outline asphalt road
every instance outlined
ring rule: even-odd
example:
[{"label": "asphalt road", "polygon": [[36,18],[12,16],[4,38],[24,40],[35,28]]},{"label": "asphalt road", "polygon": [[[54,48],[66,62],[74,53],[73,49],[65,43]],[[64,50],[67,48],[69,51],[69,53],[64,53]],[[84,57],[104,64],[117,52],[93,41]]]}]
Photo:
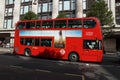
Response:
[{"label": "asphalt road", "polygon": [[97,63],[79,62],[72,62],[59,60],[49,59],[40,58],[32,57],[27,57],[18,55],[14,55],[10,53],[2,53],[1,51],[0,56],[0,80],[120,80],[120,75],[119,77],[120,71],[120,63],[116,57],[111,55],[109,56],[106,55],[103,60],[103,62],[99,64]]}]

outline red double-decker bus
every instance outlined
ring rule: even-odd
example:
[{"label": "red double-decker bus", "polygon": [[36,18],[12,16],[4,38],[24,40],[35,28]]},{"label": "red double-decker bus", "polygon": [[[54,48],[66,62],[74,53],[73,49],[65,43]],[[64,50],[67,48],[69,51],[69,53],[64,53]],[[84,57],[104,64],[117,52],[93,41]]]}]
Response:
[{"label": "red double-decker bus", "polygon": [[102,34],[99,20],[93,17],[90,17],[86,18],[66,18],[56,19],[38,20],[31,20],[19,21],[16,25],[14,43],[14,52],[15,54],[19,54],[27,56],[37,56],[49,58],[63,59],[73,61],[85,61],[100,62],[102,61],[103,53],[103,45]]}]

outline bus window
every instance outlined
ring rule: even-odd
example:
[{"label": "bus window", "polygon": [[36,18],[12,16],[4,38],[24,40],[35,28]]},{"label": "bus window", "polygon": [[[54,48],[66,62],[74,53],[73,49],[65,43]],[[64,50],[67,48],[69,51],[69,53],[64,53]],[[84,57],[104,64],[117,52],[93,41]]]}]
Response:
[{"label": "bus window", "polygon": [[24,38],[20,38],[20,44],[23,45],[24,45]]},{"label": "bus window", "polygon": [[35,46],[40,46],[40,40],[41,39],[37,38],[35,40]]},{"label": "bus window", "polygon": [[81,28],[82,26],[82,20],[68,20],[68,28]]},{"label": "bus window", "polygon": [[101,41],[97,40],[84,40],[84,49],[96,49],[101,50],[102,49],[102,45]]},{"label": "bus window", "polygon": [[35,22],[28,22],[27,21],[26,26],[27,29],[31,28],[35,28]]},{"label": "bus window", "polygon": [[53,21],[43,21],[42,24],[42,28],[52,28],[53,24]]},{"label": "bus window", "polygon": [[19,22],[21,23],[18,23],[17,29],[23,29],[25,27],[25,23],[23,22]]},{"label": "bus window", "polygon": [[41,26],[41,22],[36,22],[36,28],[40,28]]},{"label": "bus window", "polygon": [[96,26],[96,22],[93,20],[84,20],[83,25],[84,23],[84,28],[94,28]]},{"label": "bus window", "polygon": [[51,47],[52,45],[52,39],[41,39],[41,46]]},{"label": "bus window", "polygon": [[32,38],[26,38],[25,41],[25,45],[30,46],[34,46],[34,39]]},{"label": "bus window", "polygon": [[54,22],[56,23],[55,24],[54,27],[57,28],[66,28],[67,21],[65,20],[58,20]]}]

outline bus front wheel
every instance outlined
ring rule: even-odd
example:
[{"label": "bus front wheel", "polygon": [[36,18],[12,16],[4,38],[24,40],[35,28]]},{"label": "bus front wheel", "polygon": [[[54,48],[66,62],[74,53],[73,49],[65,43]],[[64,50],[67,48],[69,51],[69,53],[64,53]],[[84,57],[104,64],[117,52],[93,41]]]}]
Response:
[{"label": "bus front wheel", "polygon": [[77,53],[73,52],[72,51],[69,55],[69,60],[73,62],[77,62],[79,59],[79,57]]},{"label": "bus front wheel", "polygon": [[31,56],[31,52],[30,49],[25,49],[24,51],[24,55],[28,57]]}]

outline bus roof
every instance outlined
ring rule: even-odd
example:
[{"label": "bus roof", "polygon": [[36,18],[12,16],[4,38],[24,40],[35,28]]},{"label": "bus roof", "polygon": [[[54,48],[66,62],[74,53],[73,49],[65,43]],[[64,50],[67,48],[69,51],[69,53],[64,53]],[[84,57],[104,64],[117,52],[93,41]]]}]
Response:
[{"label": "bus roof", "polygon": [[27,22],[40,21],[45,21],[58,20],[73,20],[82,19],[80,20],[88,19],[92,19],[97,21],[99,20],[95,17],[84,17],[80,18],[58,18],[50,19],[52,18],[47,19],[43,19],[33,20],[21,20],[17,22]]}]

